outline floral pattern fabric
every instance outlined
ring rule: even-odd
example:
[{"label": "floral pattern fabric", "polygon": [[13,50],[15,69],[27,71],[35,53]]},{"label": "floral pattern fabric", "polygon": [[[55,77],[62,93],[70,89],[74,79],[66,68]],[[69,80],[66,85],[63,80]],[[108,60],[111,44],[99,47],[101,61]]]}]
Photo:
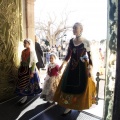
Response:
[{"label": "floral pattern fabric", "polygon": [[44,84],[43,90],[41,94],[46,96],[46,100],[49,101],[53,101],[53,99],[54,95],[59,83],[60,79],[60,77],[58,73],[59,69],[59,66],[56,64],[51,64],[51,62],[48,66],[47,76],[46,76]]},{"label": "floral pattern fabric", "polygon": [[42,93],[43,94],[46,96],[46,100],[49,101],[53,101],[53,98],[59,83],[60,77],[58,76],[55,76],[51,77],[47,80],[45,81]]}]

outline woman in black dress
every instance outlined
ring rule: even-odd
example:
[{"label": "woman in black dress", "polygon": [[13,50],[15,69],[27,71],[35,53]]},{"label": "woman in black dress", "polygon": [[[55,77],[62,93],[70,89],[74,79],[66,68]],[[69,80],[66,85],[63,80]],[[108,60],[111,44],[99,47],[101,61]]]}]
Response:
[{"label": "woman in black dress", "polygon": [[37,67],[40,72],[40,68],[44,68],[44,64],[42,59],[43,55],[43,52],[41,48],[39,43],[38,42],[38,38],[39,37],[35,36],[35,50],[37,55],[38,61],[36,64]]},{"label": "woman in black dress", "polygon": [[80,110],[89,109],[95,101],[95,84],[90,74],[90,70],[92,66],[92,62],[90,56],[90,46],[88,41],[84,39],[81,35],[83,30],[83,25],[82,27],[81,23],[75,23],[73,27],[73,32],[76,37],[70,40],[68,50],[67,56],[65,58],[63,63],[60,68],[60,72],[66,62],[67,64],[67,65],[64,72],[63,73],[60,83],[55,94],[54,99],[60,105],[66,108],[66,109],[63,115],[65,115],[68,113],[70,113],[71,109],[78,110]]}]

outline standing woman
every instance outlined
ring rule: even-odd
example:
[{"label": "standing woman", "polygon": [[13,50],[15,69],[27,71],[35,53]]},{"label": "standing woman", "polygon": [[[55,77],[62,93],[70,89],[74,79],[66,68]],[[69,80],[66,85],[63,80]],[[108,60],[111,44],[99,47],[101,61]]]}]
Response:
[{"label": "standing woman", "polygon": [[41,48],[39,43],[38,42],[38,38],[39,37],[35,36],[35,50],[37,55],[38,61],[36,64],[37,67],[40,72],[40,68],[44,68],[44,64],[42,59],[43,55],[43,52]]},{"label": "standing woman", "polygon": [[66,62],[67,64],[67,65],[63,73],[61,80],[54,97],[54,101],[58,102],[58,104],[66,108],[66,109],[63,115],[66,115],[71,112],[71,109],[78,110],[90,109],[91,105],[95,103],[95,84],[92,79],[91,77],[90,70],[92,66],[92,62],[90,58],[90,49],[88,41],[85,40],[81,35],[82,35],[83,27],[81,23],[75,23],[73,27],[73,32],[76,37],[76,38],[70,40],[68,50],[67,56],[65,58],[63,63],[60,68],[60,72]]},{"label": "standing woman", "polygon": [[21,60],[20,66],[18,70],[18,80],[16,86],[16,91],[15,91],[18,95],[23,96],[23,100],[22,98],[21,103],[25,103],[27,99],[27,96],[29,96],[41,93],[42,90],[40,89],[39,82],[40,80],[38,74],[37,74],[35,69],[36,65],[37,59],[34,49],[32,45],[32,40],[30,39],[25,39],[24,41],[24,45],[25,49],[22,51]]}]

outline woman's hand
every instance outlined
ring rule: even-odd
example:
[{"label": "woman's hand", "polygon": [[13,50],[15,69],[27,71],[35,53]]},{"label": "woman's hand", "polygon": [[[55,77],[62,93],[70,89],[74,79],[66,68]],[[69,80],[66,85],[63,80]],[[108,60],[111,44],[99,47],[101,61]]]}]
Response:
[{"label": "woman's hand", "polygon": [[59,69],[59,72],[60,74],[63,67],[63,64],[62,64]]},{"label": "woman's hand", "polygon": [[88,77],[91,77],[91,69],[88,69]]},{"label": "woman's hand", "polygon": [[88,77],[91,77],[91,73],[92,67],[91,65],[88,65]]},{"label": "woman's hand", "polygon": [[85,62],[85,59],[83,59],[80,61]]},{"label": "woman's hand", "polygon": [[63,64],[62,64],[59,69],[59,71],[61,71],[63,67]]},{"label": "woman's hand", "polygon": [[67,63],[65,60],[59,68],[59,73],[61,73],[61,71],[66,63]]},{"label": "woman's hand", "polygon": [[35,73],[31,73],[30,76],[30,78],[33,78],[34,74]]}]

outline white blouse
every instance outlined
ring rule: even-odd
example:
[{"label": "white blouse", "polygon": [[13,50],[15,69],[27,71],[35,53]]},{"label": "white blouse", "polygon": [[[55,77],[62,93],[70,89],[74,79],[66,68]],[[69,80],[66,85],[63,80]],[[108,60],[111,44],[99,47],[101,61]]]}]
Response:
[{"label": "white blouse", "polygon": [[36,64],[38,61],[35,51],[30,51],[30,60],[29,67],[33,67],[32,66],[34,62]]}]

